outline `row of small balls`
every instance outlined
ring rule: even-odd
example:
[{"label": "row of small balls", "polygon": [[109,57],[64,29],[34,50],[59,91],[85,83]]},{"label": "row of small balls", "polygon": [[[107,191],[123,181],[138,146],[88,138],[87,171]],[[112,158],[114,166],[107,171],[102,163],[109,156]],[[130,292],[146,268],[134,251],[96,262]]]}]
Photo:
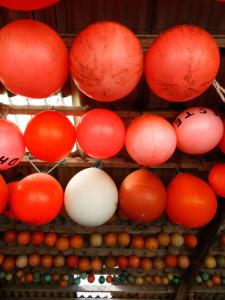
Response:
[{"label": "row of small balls", "polygon": [[[88,245],[92,247],[115,247],[118,245],[121,247],[126,247],[130,246],[134,249],[142,249],[146,248],[150,251],[154,251],[161,247],[169,247],[167,246],[180,247],[185,246],[189,248],[195,248],[198,242],[198,236],[191,234],[187,234],[183,235],[178,233],[173,233],[169,234],[164,232],[159,233],[157,236],[153,236],[131,235],[125,232],[119,233],[108,233],[104,234],[98,233],[93,233],[88,236]],[[50,247],[55,247],[60,251],[64,251],[70,248],[76,249],[80,249],[85,247],[85,236],[78,234],[74,234],[70,236],[63,234],[59,235],[54,232],[45,233],[41,231],[33,231],[35,232],[23,231],[17,232],[14,230],[8,230],[3,233],[3,239],[6,244],[11,245],[16,243],[22,245],[26,245],[30,243],[34,245],[39,246],[44,244]]]}]

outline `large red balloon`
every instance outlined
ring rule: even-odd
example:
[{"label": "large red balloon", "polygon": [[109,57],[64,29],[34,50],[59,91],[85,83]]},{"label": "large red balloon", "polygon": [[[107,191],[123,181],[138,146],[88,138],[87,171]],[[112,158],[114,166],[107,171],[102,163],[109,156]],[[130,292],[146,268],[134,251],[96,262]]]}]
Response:
[{"label": "large red balloon", "polygon": [[132,220],[140,222],[145,222],[152,221],[158,218],[163,212],[165,208],[166,204],[166,191],[164,186],[160,178],[153,173],[145,169],[140,169],[133,172],[126,177],[122,183],[120,187],[119,194],[119,204],[122,210],[126,216]]},{"label": "large red balloon", "polygon": [[76,130],[77,136],[77,140],[81,149],[85,152],[90,156],[98,159],[102,159],[109,158],[117,154],[122,148],[124,144],[125,134],[125,127],[120,117],[115,113],[109,110],[103,109],[95,109],[86,113],[82,118],[78,124]]},{"label": "large red balloon", "polygon": [[181,173],[173,178],[169,185],[167,189],[167,213],[169,217],[173,221],[186,227],[194,228],[201,227],[205,225],[212,220],[215,215],[217,208],[217,202],[216,197],[213,191],[208,184],[201,179],[197,177],[187,173]]},{"label": "large red balloon", "polygon": [[145,62],[145,76],[148,84],[154,93],[165,100],[177,102],[193,99],[203,93],[212,83],[218,71],[220,62],[220,55],[218,47],[215,41],[209,33],[199,27],[191,25],[179,25],[170,28],[157,37],[148,50]]},{"label": "large red balloon", "polygon": [[10,23],[1,29],[0,34],[0,79],[7,88],[14,93],[19,95],[31,98],[45,98],[55,93],[63,86],[68,74],[68,54],[64,43],[57,33],[45,24],[31,20],[18,20]]},{"label": "large red balloon", "polygon": [[61,160],[65,158],[71,151],[74,145],[76,137],[75,129],[74,127],[67,117],[60,113],[55,111],[43,111],[32,118],[27,125],[24,135],[25,142],[26,146],[32,155],[41,160],[51,162]]},{"label": "large red balloon", "polygon": [[80,90],[93,99],[105,102],[118,100],[128,95],[133,90],[140,80],[143,70],[143,52],[140,43],[134,34],[126,27],[118,23],[106,21],[92,24],[83,30],[75,39],[70,52],[71,73],[74,80]]},{"label": "large red balloon", "polygon": [[0,0],[0,5],[11,9],[18,10],[22,10],[26,11],[29,10],[35,10],[50,6],[54,4],[60,0]]},{"label": "large red balloon", "polygon": [[57,216],[61,209],[63,204],[63,192],[62,188],[57,180],[51,176],[47,174],[43,173],[39,173],[33,174],[27,176],[21,180],[13,191],[11,198],[11,208],[17,219],[28,224],[32,224],[38,226],[48,223],[54,219]]},{"label": "large red balloon", "polygon": [[0,174],[0,212],[1,214],[4,210],[6,206],[8,198],[8,187],[3,177]]},{"label": "large red balloon", "polygon": [[221,151],[225,154],[225,120],[224,118],[223,123],[224,130],[222,138],[219,144],[219,147]]},{"label": "large red balloon", "polygon": [[0,139],[1,143],[0,152],[0,170],[6,170],[13,167],[17,165],[23,157],[25,153],[25,148],[24,139],[22,134],[19,128],[13,123],[12,122],[5,119],[0,119]]},{"label": "large red balloon", "polygon": [[126,133],[125,142],[126,148],[130,156],[137,162],[142,165],[147,166],[154,166],[162,164],[170,158],[174,152],[176,147],[176,135],[174,130],[171,124],[167,120],[160,116],[151,114],[146,114],[139,117],[132,122],[129,126]]},{"label": "large red balloon", "polygon": [[208,176],[208,180],[211,187],[218,196],[225,198],[225,163],[221,163],[213,166],[210,171]]}]

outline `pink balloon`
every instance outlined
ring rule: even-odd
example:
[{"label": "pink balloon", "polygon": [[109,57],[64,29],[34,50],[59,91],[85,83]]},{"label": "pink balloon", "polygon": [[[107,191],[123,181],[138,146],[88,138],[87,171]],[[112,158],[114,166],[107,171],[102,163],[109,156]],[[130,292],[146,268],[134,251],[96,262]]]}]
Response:
[{"label": "pink balloon", "polygon": [[0,152],[0,170],[6,170],[13,167],[17,165],[23,157],[25,153],[25,146],[23,136],[19,128],[13,123],[12,122],[5,119],[0,119],[0,139],[1,143]]},{"label": "pink balloon", "polygon": [[211,110],[207,108],[203,107],[193,107],[185,110],[179,114],[173,124],[177,137],[177,148],[186,153],[191,154],[202,154],[207,152],[211,150],[218,145],[222,137],[223,133],[223,124],[221,118]]},{"label": "pink balloon", "polygon": [[158,115],[150,114],[146,114],[139,117],[132,122],[129,126],[126,133],[125,142],[126,148],[130,156],[137,162],[142,165],[147,166],[154,166],[162,164],[170,158],[174,152],[176,148],[176,135],[172,126],[167,120],[162,117]]}]

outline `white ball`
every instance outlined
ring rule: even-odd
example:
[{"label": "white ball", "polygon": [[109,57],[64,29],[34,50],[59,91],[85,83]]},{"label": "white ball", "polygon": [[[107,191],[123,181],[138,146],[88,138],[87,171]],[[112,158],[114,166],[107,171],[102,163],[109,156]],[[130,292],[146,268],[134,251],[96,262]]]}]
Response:
[{"label": "white ball", "polygon": [[114,182],[108,174],[101,170],[97,168],[92,167],[83,170],[77,173],[69,182],[65,190],[64,202],[66,211],[73,221],[81,225],[90,227],[102,225],[104,223],[112,217],[117,207],[118,201],[118,193],[117,188]]}]

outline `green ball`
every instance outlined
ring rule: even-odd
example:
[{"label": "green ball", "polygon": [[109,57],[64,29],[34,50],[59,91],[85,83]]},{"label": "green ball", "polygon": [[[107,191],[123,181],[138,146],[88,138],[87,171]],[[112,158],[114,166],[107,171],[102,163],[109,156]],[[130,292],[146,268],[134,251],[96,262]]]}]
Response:
[{"label": "green ball", "polygon": [[209,274],[207,272],[203,272],[201,275],[202,280],[205,281],[209,280]]},{"label": "green ball", "polygon": [[38,272],[35,272],[33,275],[33,281],[36,282],[40,282],[41,276],[42,275]]},{"label": "green ball", "polygon": [[202,283],[202,277],[198,275],[196,278],[196,282],[198,283]]},{"label": "green ball", "polygon": [[224,276],[221,278],[221,282],[224,287],[225,285],[225,277]]},{"label": "green ball", "polygon": [[121,283],[125,283],[126,279],[126,278],[125,274],[121,273],[118,277],[119,282]]},{"label": "green ball", "polygon": [[82,272],[80,275],[80,278],[84,280],[87,278],[87,273],[86,272]]},{"label": "green ball", "polygon": [[44,277],[44,279],[46,283],[50,283],[52,279],[52,276],[50,274],[46,274]]},{"label": "green ball", "polygon": [[4,271],[0,271],[0,279],[4,279],[5,277],[5,272]]},{"label": "green ball", "polygon": [[104,284],[105,282],[105,277],[102,275],[101,275],[98,280],[100,284]]},{"label": "green ball", "polygon": [[80,277],[76,277],[74,280],[74,284],[77,285],[78,285],[82,282],[81,281]]},{"label": "green ball", "polygon": [[174,285],[179,285],[180,281],[180,279],[176,277],[172,280],[172,281]]}]

